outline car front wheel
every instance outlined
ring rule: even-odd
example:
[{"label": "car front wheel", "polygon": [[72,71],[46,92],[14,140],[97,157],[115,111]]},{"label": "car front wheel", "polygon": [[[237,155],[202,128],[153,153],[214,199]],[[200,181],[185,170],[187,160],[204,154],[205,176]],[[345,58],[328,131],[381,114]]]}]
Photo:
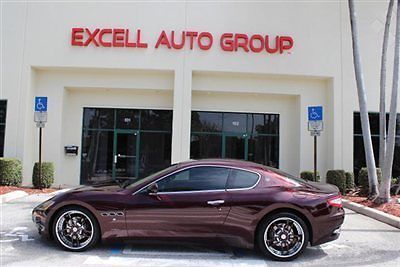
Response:
[{"label": "car front wheel", "polygon": [[83,251],[94,245],[99,239],[100,234],[98,224],[96,219],[90,212],[83,208],[79,207],[67,207],[67,208],[60,210],[57,214],[54,221],[52,229],[56,242],[60,245],[65,249],[72,251]]},{"label": "car front wheel", "polygon": [[257,234],[257,239],[258,247],[263,254],[272,259],[280,261],[289,261],[294,259],[301,255],[307,246],[309,239],[309,235],[307,227],[304,221],[299,217],[291,213],[285,213],[277,213],[265,219],[262,223]]}]

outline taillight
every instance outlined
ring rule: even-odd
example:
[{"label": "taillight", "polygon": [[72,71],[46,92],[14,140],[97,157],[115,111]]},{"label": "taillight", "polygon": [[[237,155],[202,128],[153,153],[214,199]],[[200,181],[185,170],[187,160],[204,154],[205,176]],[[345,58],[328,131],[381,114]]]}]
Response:
[{"label": "taillight", "polygon": [[329,201],[327,201],[330,206],[341,208],[343,207],[342,203],[342,199],[341,196],[336,196],[334,197],[327,200]]}]

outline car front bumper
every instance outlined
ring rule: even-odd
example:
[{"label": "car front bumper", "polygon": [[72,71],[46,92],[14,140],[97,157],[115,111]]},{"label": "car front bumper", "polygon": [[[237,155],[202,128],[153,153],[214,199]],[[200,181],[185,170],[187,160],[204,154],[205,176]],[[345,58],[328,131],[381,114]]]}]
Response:
[{"label": "car front bumper", "polygon": [[46,220],[47,216],[45,211],[43,210],[34,209],[32,212],[32,221],[35,223],[38,230],[38,233],[41,235],[48,236],[48,232],[46,226]]}]

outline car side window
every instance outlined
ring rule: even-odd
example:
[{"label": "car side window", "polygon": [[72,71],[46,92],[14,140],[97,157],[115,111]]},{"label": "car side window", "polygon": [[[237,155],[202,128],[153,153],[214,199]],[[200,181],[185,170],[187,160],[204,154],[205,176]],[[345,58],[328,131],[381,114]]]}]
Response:
[{"label": "car side window", "polygon": [[227,189],[232,189],[249,188],[255,185],[259,179],[259,175],[255,173],[247,171],[233,169],[231,172],[228,182]]},{"label": "car side window", "polygon": [[216,190],[224,190],[226,185],[230,170],[228,168],[220,167],[195,167],[176,173],[165,178],[157,182],[158,188],[158,192],[174,192],[193,191]]}]

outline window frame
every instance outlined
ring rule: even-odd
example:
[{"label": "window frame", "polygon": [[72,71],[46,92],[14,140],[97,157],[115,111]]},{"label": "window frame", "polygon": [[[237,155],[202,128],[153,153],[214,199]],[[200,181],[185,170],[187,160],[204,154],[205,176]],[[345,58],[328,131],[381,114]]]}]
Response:
[{"label": "window frame", "polygon": [[248,187],[229,188],[228,189],[229,180],[234,178],[230,178],[232,177],[232,169],[231,171],[228,178],[226,185],[226,190],[229,191],[249,190],[255,188],[257,186],[261,179],[261,175],[258,172],[252,171],[245,169],[236,169],[236,170],[258,175],[258,179],[257,180],[252,186]]},{"label": "window frame", "polygon": [[[92,132],[112,132],[114,135],[114,140],[117,133],[126,133],[137,134],[138,142],[137,154],[138,156],[136,166],[140,166],[139,160],[142,155],[143,151],[141,146],[143,144],[140,137],[148,133],[158,133],[163,134],[170,135],[172,140],[173,129],[172,131],[173,115],[173,110],[165,108],[145,108],[133,107],[131,108],[113,107],[84,106],[82,109],[82,117],[81,138],[81,142],[80,142],[82,149],[80,152],[80,175],[79,173],[80,184],[92,184],[93,182],[88,180],[83,174],[84,169],[83,162],[83,157],[82,157],[85,138],[85,131]],[[142,114],[147,111],[153,111],[164,112],[168,113],[171,117],[170,123],[171,127],[169,130],[163,129],[153,130],[143,129],[141,124],[142,120]],[[113,115],[113,122],[111,127],[105,128],[92,128],[89,124],[85,127],[85,112],[92,110],[103,110],[101,109],[112,111]],[[138,122],[136,125],[136,127],[127,129],[118,127],[118,122],[117,113],[121,110],[133,110],[138,112]],[[136,167],[135,173],[138,180],[140,180],[144,178],[149,175],[143,176],[138,167]],[[116,152],[115,141],[112,147],[114,156]],[[110,179],[115,179],[114,166],[113,167],[113,172]],[[167,168],[171,162],[171,160],[167,166],[167,163],[163,169]],[[151,170],[156,173],[157,171]]]},{"label": "window frame", "polygon": [[[259,183],[261,179],[262,175],[255,171],[237,167],[222,165],[203,164],[205,165],[190,166],[177,170],[176,170],[157,179],[142,187],[133,193],[131,194],[134,195],[142,193],[147,192],[147,188],[160,181],[178,173],[185,171],[189,169],[201,167],[216,167],[229,169],[228,177],[225,185],[225,189],[202,190],[190,191],[184,191],[162,192],[157,192],[158,195],[179,194],[203,193],[214,192],[227,192],[232,191],[247,190],[255,188]],[[256,183],[252,187],[246,188],[241,188],[227,189],[227,185],[231,174],[232,169],[240,170],[250,172],[258,175],[258,179]]]},{"label": "window frame", "polygon": [[[226,147],[225,140],[226,136],[233,135],[239,135],[244,134],[244,146],[245,144],[244,153],[244,160],[258,163],[263,164],[277,168],[279,168],[280,164],[280,160],[281,122],[281,114],[277,113],[245,112],[219,111],[212,111],[192,109],[191,111],[192,117],[192,124],[190,132],[190,137],[197,136],[217,136],[220,140],[221,146],[221,150],[217,158],[226,158]],[[249,140],[254,137],[271,137],[277,139],[277,152],[276,150],[277,158],[273,161],[273,165],[267,165],[268,163],[265,158],[262,162],[249,160]],[[200,113],[213,113],[222,115],[222,127],[220,131],[211,132],[207,131],[193,129],[193,112]],[[240,132],[224,131],[224,126],[225,114],[242,114],[246,115],[246,132]],[[250,127],[250,122],[252,118],[251,115],[260,115],[264,116],[264,122],[270,121],[271,119],[265,120],[266,116],[273,117],[276,125],[276,129],[272,130],[269,128],[268,132],[254,132],[252,127]],[[199,159],[210,158],[200,155],[196,155],[192,154],[193,150],[193,143],[191,140],[190,145],[190,157],[193,159]],[[268,123],[263,125],[265,126],[269,124]]]}]

